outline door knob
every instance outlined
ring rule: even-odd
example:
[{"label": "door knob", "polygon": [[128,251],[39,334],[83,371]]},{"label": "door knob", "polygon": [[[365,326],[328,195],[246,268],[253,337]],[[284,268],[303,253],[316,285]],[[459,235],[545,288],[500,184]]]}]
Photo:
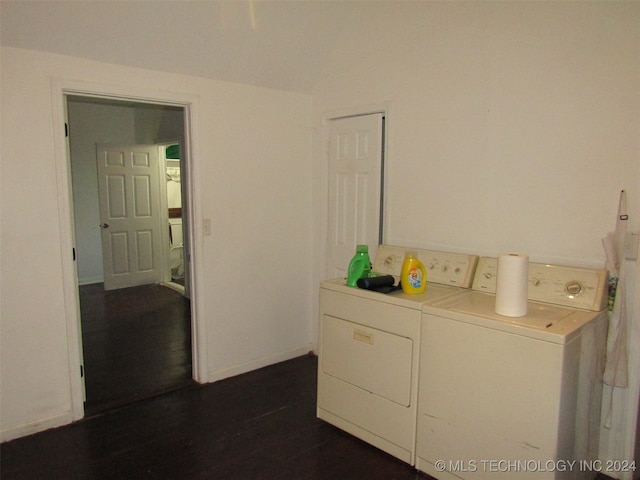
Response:
[{"label": "door knob", "polygon": [[105,223],[104,223],[100,225],[99,224],[100,228],[104,229],[109,228],[109,224]]}]

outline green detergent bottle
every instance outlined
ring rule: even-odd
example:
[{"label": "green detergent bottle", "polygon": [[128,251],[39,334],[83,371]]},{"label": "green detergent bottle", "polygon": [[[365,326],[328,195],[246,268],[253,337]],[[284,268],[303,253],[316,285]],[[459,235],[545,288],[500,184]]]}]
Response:
[{"label": "green detergent bottle", "polygon": [[367,245],[357,245],[356,253],[350,262],[348,270],[347,283],[348,286],[355,287],[358,279],[368,277],[371,270],[371,265]]}]

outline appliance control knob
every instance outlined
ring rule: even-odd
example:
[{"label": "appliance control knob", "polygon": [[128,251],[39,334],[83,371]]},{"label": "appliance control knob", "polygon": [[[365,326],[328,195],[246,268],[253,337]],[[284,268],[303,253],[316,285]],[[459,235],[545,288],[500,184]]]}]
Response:
[{"label": "appliance control knob", "polygon": [[492,278],[492,274],[487,272],[488,273],[484,273],[483,276],[488,280]]},{"label": "appliance control knob", "polygon": [[578,295],[583,292],[583,288],[582,286],[579,282],[575,281],[571,281],[565,285],[565,289],[568,294],[573,295]]}]

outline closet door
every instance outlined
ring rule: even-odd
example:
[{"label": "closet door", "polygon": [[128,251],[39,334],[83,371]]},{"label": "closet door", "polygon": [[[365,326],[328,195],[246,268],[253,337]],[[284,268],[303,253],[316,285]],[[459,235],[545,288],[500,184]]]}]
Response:
[{"label": "closet door", "polygon": [[329,121],[327,132],[327,141],[329,154],[328,219],[328,275],[332,278],[345,276],[349,263],[355,252],[357,244],[365,244],[369,246],[371,258],[375,255],[375,250],[380,242],[382,227],[383,144],[383,125],[384,117],[382,113],[371,114],[337,119]]}]

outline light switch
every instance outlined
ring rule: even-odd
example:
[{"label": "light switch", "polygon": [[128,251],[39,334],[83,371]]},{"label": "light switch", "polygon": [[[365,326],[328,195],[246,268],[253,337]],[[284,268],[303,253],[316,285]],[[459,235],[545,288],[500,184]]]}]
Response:
[{"label": "light switch", "polygon": [[626,234],[625,238],[624,253],[625,259],[630,260],[636,260],[638,255],[638,246],[639,242],[640,234],[639,232],[631,232]]}]

